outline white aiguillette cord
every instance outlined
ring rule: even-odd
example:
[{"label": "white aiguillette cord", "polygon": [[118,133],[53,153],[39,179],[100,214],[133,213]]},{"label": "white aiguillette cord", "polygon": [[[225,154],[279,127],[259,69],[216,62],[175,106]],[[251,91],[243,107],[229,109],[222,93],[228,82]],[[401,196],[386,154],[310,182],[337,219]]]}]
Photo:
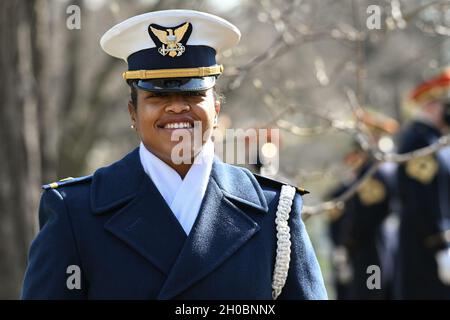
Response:
[{"label": "white aiguillette cord", "polygon": [[276,221],[277,239],[277,244],[275,266],[273,275],[272,290],[272,297],[275,301],[281,293],[287,279],[290,261],[291,246],[290,235],[290,229],[288,223],[289,216],[296,191],[295,187],[287,185],[283,185],[281,189],[279,202],[277,209],[275,223]]}]

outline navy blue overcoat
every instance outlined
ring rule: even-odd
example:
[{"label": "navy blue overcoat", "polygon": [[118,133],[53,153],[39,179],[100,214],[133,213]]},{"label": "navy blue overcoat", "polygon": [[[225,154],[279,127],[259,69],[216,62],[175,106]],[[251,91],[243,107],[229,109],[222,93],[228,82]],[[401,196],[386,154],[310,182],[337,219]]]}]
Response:
[{"label": "navy blue overcoat", "polygon": [[[144,173],[137,148],[121,160],[97,171],[91,176],[62,182],[55,188],[47,185],[42,196],[39,214],[41,229],[31,246],[22,293],[23,299],[271,299],[272,290],[271,286],[276,252],[276,238],[275,217],[281,184],[272,180],[255,176],[246,169],[225,164],[218,159],[214,160],[210,179],[200,211],[188,237],[150,178]],[[301,195],[297,192],[289,219],[292,247],[290,267],[286,284],[279,299],[323,299],[327,297],[320,269],[312,246],[300,216],[302,201]],[[74,274],[68,266],[79,266],[81,277],[81,288],[68,287],[67,281]]]}]

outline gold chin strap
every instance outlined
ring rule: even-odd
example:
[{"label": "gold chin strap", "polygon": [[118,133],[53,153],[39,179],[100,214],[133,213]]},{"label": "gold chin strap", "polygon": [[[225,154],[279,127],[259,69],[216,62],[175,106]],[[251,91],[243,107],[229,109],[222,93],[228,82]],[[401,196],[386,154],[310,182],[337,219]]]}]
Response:
[{"label": "gold chin strap", "polygon": [[188,68],[168,69],[144,70],[127,71],[122,74],[124,79],[150,79],[167,78],[190,77],[203,77],[207,76],[218,75],[223,72],[223,65],[216,65],[209,67]]}]

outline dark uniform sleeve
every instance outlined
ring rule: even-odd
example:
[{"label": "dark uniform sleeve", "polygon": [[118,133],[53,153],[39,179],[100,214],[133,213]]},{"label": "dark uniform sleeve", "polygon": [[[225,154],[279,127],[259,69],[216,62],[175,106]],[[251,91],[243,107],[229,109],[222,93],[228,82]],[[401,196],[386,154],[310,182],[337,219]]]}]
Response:
[{"label": "dark uniform sleeve", "polygon": [[[424,245],[433,251],[437,251],[449,246],[444,236],[447,229],[449,229],[448,222],[450,215],[449,200],[448,173],[447,169],[436,154],[412,159],[399,167],[398,174],[398,179],[400,194],[403,206],[402,211],[407,218],[404,223],[406,229],[413,230],[422,241],[422,245]],[[404,132],[400,149],[400,153],[410,152],[427,146],[435,142],[439,134],[427,126],[417,124]]]},{"label": "dark uniform sleeve", "polygon": [[290,232],[291,236],[291,260],[287,280],[279,299],[327,299],[327,293],[324,284],[322,274],[312,245],[301,217],[302,199],[300,195],[296,193],[289,219]]},{"label": "dark uniform sleeve", "polygon": [[[335,208],[327,212],[329,221],[328,229],[329,235],[333,245],[336,247],[342,245],[342,231],[341,233],[343,222],[346,217],[345,206],[342,208]],[[330,200],[340,196],[347,190],[348,186],[340,185],[327,194],[324,198]]]},{"label": "dark uniform sleeve", "polygon": [[436,155],[429,155],[424,157],[411,160],[400,168],[399,173],[399,180],[400,188],[404,200],[405,212],[410,215],[410,222],[414,224],[419,233],[419,235],[423,240],[423,244],[434,251],[437,251],[448,247],[448,243],[445,239],[444,235],[448,228],[448,217],[450,217],[448,199],[450,195],[444,170],[440,165]]},{"label": "dark uniform sleeve", "polygon": [[[54,189],[49,189],[43,193],[40,204],[39,213],[40,231],[37,236],[33,241],[30,250],[28,264],[26,271],[22,291],[22,299],[84,299],[86,290],[82,274],[75,272],[72,266],[77,266],[82,273],[82,269],[70,220],[64,200],[60,193]],[[73,286],[76,282],[72,276],[77,276],[80,275],[80,279],[81,289],[73,288]]]},{"label": "dark uniform sleeve", "polygon": [[[367,180],[369,182],[373,183],[375,186],[369,186],[370,190],[364,191],[369,193],[369,197],[373,197],[370,193],[373,193],[374,200],[370,199],[370,202],[364,202],[364,196],[359,194],[363,191],[359,190],[354,197],[350,199],[348,206],[352,209],[347,218],[342,233],[344,245],[351,251],[354,250],[358,250],[358,246],[369,242],[376,238],[383,222],[389,214],[389,192],[383,179],[377,174],[376,176]],[[376,185],[378,190],[375,194],[374,190]]]}]

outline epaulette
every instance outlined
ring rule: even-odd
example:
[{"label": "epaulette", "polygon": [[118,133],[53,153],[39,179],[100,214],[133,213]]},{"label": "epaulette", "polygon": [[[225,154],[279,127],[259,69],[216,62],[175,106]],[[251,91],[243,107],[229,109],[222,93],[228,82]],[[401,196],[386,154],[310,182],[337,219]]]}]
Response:
[{"label": "epaulette", "polygon": [[[258,181],[263,184],[266,185],[270,186],[277,189],[281,189],[281,186],[286,185],[292,185],[289,183],[279,181],[268,178],[258,174],[253,173],[253,174]],[[295,186],[292,187],[295,187],[297,191],[297,192],[301,195],[309,194],[310,192],[302,188]]]},{"label": "epaulette", "polygon": [[55,189],[59,187],[71,185],[85,181],[86,181],[92,178],[92,175],[88,175],[88,176],[77,177],[77,178],[70,177],[62,179],[56,182],[53,182],[48,184],[42,185],[42,189],[46,190],[51,189]]}]

